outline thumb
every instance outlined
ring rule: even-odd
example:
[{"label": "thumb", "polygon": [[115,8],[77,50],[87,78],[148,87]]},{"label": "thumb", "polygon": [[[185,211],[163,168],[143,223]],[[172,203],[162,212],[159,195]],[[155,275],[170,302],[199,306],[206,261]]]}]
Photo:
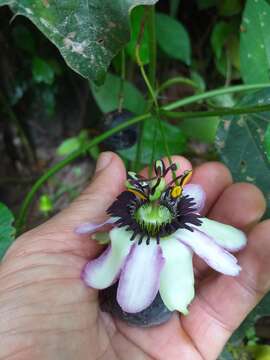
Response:
[{"label": "thumb", "polygon": [[94,177],[91,183],[78,198],[74,200],[69,207],[54,217],[44,225],[52,227],[56,230],[63,231],[63,227],[65,229],[65,233],[69,232],[73,233],[75,227],[83,223],[89,222],[98,223],[102,222],[106,217],[106,210],[111,204],[122,189],[126,178],[126,173],[124,165],[121,159],[115,154],[111,152],[103,152],[99,157],[97,163]]},{"label": "thumb", "polygon": [[23,234],[16,240],[7,253],[6,256],[17,252],[21,253],[28,252],[73,253],[86,258],[94,256],[100,247],[93,241],[89,241],[89,236],[80,236],[75,233],[74,229],[79,225],[86,222],[91,222],[96,223],[103,222],[106,218],[106,210],[114,200],[117,195],[122,191],[126,177],[126,173],[124,165],[121,159],[115,154],[111,152],[103,152],[98,159],[94,177],[91,183],[75,201],[67,208],[43,224]]}]

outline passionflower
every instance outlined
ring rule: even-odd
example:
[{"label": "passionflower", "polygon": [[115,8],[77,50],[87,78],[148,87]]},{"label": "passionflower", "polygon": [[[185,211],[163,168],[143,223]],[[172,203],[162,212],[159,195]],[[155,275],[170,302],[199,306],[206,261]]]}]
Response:
[{"label": "passionflower", "polygon": [[171,170],[173,174],[178,167],[174,163],[166,168],[163,160],[157,160],[154,166],[155,176],[148,179],[129,171],[125,191],[120,194],[107,211],[110,218],[102,224],[83,224],[77,227],[75,231],[79,234],[91,233],[95,232],[106,224],[112,224],[113,228],[108,232],[109,244],[105,251],[96,259],[92,260],[85,266],[82,276],[87,285],[96,289],[105,289],[118,281],[118,285],[116,299],[123,311],[130,313],[137,313],[151,305],[158,292],[167,308],[171,311],[177,310],[184,314],[188,314],[188,307],[194,296],[194,275],[192,259],[194,253],[203,259],[210,267],[219,272],[231,276],[237,276],[241,269],[236,258],[229,252],[238,251],[246,245],[246,237],[243,232],[231,226],[202,217],[200,213],[204,206],[205,198],[205,193],[201,186],[196,184],[187,184],[193,172],[187,171],[166,184],[165,177]]}]

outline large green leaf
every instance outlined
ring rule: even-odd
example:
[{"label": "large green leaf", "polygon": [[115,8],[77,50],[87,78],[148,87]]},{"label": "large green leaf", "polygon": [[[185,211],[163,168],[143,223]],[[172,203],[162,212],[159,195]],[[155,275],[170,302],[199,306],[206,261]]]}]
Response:
[{"label": "large green leaf", "polygon": [[55,75],[54,69],[53,68],[50,64],[50,63],[41,58],[37,56],[35,56],[32,61],[32,71],[33,79],[38,83],[44,83],[50,85],[52,85],[54,81]]},{"label": "large green leaf", "polygon": [[197,140],[202,141],[208,143],[214,143],[217,127],[219,123],[219,117],[217,116],[211,116],[213,117],[200,118],[196,118],[184,119],[180,121],[179,127],[188,138]]},{"label": "large green leaf", "polygon": [[269,162],[270,160],[270,124],[269,124],[265,133],[264,142],[265,149]]},{"label": "large green leaf", "polygon": [[[270,120],[270,111],[263,113],[258,113],[242,115],[238,115],[222,118],[217,132],[216,145],[222,159],[230,169],[235,180],[249,182],[257,185],[263,191],[266,198],[268,207],[266,216],[270,216],[270,188],[269,184],[270,174],[270,163],[266,155],[264,144],[265,133]],[[239,106],[247,106],[270,103],[270,88],[244,97]]]},{"label": "large green leaf", "polygon": [[[177,127],[170,124],[166,122],[162,122],[162,129],[164,136],[162,136],[157,120],[155,118],[151,118],[145,121],[142,143],[141,158],[141,164],[148,164],[152,162],[153,146],[155,147],[154,154],[154,159],[159,159],[167,155],[166,147],[164,143],[164,138],[165,136],[168,149],[170,154],[181,154],[185,150],[186,146],[186,138],[183,132]],[[137,148],[137,144],[128,149],[118,151],[123,158],[133,161],[136,159]]]},{"label": "large green leaf", "polygon": [[10,245],[14,239],[15,233],[15,229],[12,225],[12,224],[14,220],[13,214],[11,212],[4,204],[0,202],[0,259],[1,259]]},{"label": "large green leaf", "polygon": [[269,30],[270,16],[270,5],[264,0],[255,1],[253,0],[247,0],[245,9],[243,15],[240,40],[240,54],[241,72],[244,82],[249,83],[268,82],[270,79],[270,34]]},{"label": "large green leaf", "polygon": [[[97,103],[102,112],[106,113],[117,109],[119,102],[119,97],[121,90],[121,80],[118,76],[108,73],[104,84],[100,86],[94,85],[96,84],[91,83],[92,92]],[[123,91],[124,99],[123,104],[123,108],[128,110],[136,114],[141,114],[144,112],[146,104],[145,100],[143,96],[137,88],[132,84],[126,81],[124,82]]]},{"label": "large green leaf", "polygon": [[141,5],[150,5],[154,4],[159,0],[80,0],[60,0],[50,1],[46,0],[42,1],[38,0],[0,0],[0,5],[9,5],[14,12],[28,17],[58,48],[70,67],[86,78],[99,82],[103,81],[107,69],[112,59],[129,39],[129,13],[134,6]]},{"label": "large green leaf", "polygon": [[191,50],[190,41],[188,33],[184,27],[180,22],[169,16],[162,13],[156,13],[156,23],[157,41],[161,49],[168,55],[173,58],[178,59],[182,61],[188,65],[190,65],[191,61]]}]

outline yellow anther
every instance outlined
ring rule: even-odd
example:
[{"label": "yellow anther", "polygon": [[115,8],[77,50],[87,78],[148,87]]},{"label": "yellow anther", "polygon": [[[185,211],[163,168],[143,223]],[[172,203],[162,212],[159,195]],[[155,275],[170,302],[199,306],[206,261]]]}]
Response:
[{"label": "yellow anther", "polygon": [[192,175],[192,170],[189,170],[185,171],[180,180],[180,186],[182,186],[182,187],[188,183],[189,182]]},{"label": "yellow anther", "polygon": [[172,190],[171,191],[171,195],[173,198],[177,198],[177,197],[181,196],[183,189],[181,186],[174,186]]}]

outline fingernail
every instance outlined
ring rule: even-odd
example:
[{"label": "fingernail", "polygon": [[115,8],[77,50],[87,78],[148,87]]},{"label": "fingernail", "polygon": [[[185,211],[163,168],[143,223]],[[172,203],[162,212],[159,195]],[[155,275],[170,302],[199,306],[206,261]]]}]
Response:
[{"label": "fingernail", "polygon": [[95,172],[97,173],[97,172],[101,171],[107,167],[110,163],[112,159],[112,154],[109,152],[104,152],[102,153],[101,153],[97,161],[96,168]]}]

